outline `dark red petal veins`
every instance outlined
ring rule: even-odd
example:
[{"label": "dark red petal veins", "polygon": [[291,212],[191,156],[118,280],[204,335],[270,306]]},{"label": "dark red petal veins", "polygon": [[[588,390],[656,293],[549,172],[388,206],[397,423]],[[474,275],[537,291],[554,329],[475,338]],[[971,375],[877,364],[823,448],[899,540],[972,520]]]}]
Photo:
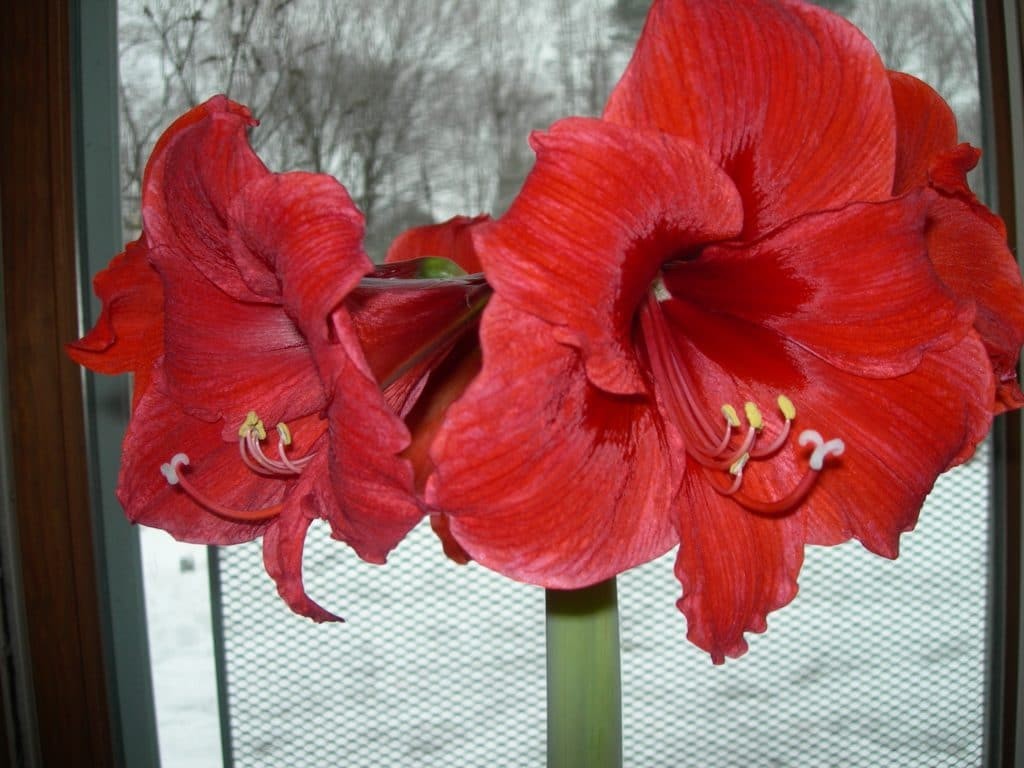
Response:
[{"label": "dark red petal veins", "polygon": [[893,195],[901,195],[913,188],[927,184],[929,167],[934,156],[955,146],[957,142],[957,126],[954,114],[946,102],[931,87],[914,77],[903,73],[890,71],[889,76],[895,108],[897,132],[896,167]]},{"label": "dark red petal veins", "polygon": [[229,213],[233,257],[248,283],[264,297],[282,303],[288,315],[307,339],[327,340],[328,327],[327,316],[374,267],[362,248],[364,218],[355,206],[344,187],[328,175],[294,172],[265,176],[251,183],[232,202]]},{"label": "dark red petal veins", "polygon": [[606,106],[604,117],[618,123],[666,131],[695,141],[734,179],[745,203],[744,237],[759,235],[802,213],[837,207],[850,202],[887,199],[893,187],[896,134],[893,99],[886,71],[870,42],[848,22],[808,3],[749,0],[745,2],[714,3],[697,0],[659,0],[654,3],[632,60]]},{"label": "dark red petal veins", "polygon": [[255,122],[246,108],[221,96],[217,96],[192,110],[173,124],[157,143],[146,169],[142,192],[142,209],[145,236],[151,248],[168,248],[179,258],[189,261],[211,282],[238,300],[259,301],[263,299],[247,285],[232,256],[227,227],[229,205],[245,185],[270,173],[248,144],[247,131]]},{"label": "dark red petal veins", "polygon": [[914,195],[884,203],[851,205],[843,209],[802,217],[757,242],[706,248],[698,258],[665,270],[664,281],[675,300],[665,302],[665,310],[674,321],[679,335],[740,375],[757,378],[757,368],[770,372],[790,356],[794,347],[807,350],[839,368],[864,376],[896,376],[913,369],[927,349],[952,346],[970,329],[974,308],[958,300],[936,277],[926,256],[924,230],[928,198]]},{"label": "dark red petal veins", "polygon": [[483,271],[473,243],[472,230],[480,225],[491,221],[490,216],[483,214],[474,217],[458,216],[437,224],[412,228],[399,235],[390,246],[385,259],[385,263],[391,263],[429,256],[446,258],[456,262],[468,275]]},{"label": "dark red petal veins", "polygon": [[744,632],[765,632],[767,614],[789,603],[797,593],[796,579],[803,561],[803,535],[801,522],[795,518],[767,519],[752,514],[710,488],[701,469],[690,464],[675,511],[680,541],[675,570],[684,592],[677,605],[687,618],[687,638],[709,653],[716,664],[724,663],[725,657],[738,657],[748,650]]},{"label": "dark red petal veins", "polygon": [[645,389],[630,338],[635,313],[662,263],[707,242],[736,235],[741,225],[740,201],[730,180],[690,143],[664,134],[619,127],[593,120],[571,119],[558,122],[549,132],[532,136],[538,162],[508,212],[498,222],[475,229],[476,246],[492,286],[509,302],[555,326],[557,341],[581,349],[590,381],[611,393],[641,393]]},{"label": "dark red petal veins", "polygon": [[95,371],[108,374],[130,372],[134,374],[133,405],[137,404],[148,387],[153,363],[163,352],[163,288],[158,274],[148,262],[145,244],[140,240],[128,244],[124,252],[115,257],[107,267],[96,275],[93,282],[94,292],[104,305],[93,329],[82,338],[65,346],[72,360]]},{"label": "dark red petal veins", "polygon": [[191,413],[209,421],[224,418],[224,437],[230,440],[248,411],[254,410],[269,426],[322,410],[326,397],[308,344],[279,305],[238,301],[208,282],[200,272],[168,249],[156,249],[150,255],[165,285],[165,356],[163,362],[166,393]]},{"label": "dark red petal veins", "polygon": [[[451,533],[473,559],[511,578],[555,588],[575,588],[591,584],[662,554],[678,541],[667,512],[681,475],[683,450],[677,434],[662,427],[652,406],[646,400],[608,394],[588,383],[577,351],[556,342],[546,324],[502,301],[500,295],[491,300],[482,324],[484,368],[462,397],[451,406],[431,452],[436,470],[427,483],[426,498],[431,507],[448,512]],[[530,406],[509,408],[510,403]]]}]

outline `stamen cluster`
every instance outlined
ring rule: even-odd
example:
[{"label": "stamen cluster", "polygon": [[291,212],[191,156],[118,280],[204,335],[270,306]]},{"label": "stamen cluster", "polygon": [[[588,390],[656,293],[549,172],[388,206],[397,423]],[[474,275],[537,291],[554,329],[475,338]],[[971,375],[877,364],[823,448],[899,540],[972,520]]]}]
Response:
[{"label": "stamen cluster", "polygon": [[724,472],[729,477],[728,486],[712,479],[711,486],[721,494],[731,498],[750,512],[766,516],[784,516],[793,512],[810,490],[829,456],[840,457],[845,450],[845,443],[839,438],[825,440],[817,431],[809,429],[801,432],[796,441],[800,447],[814,446],[808,461],[808,469],[792,490],[780,498],[767,500],[752,497],[742,492],[744,473],[751,463],[771,459],[787,444],[797,412],[793,401],[785,394],[779,394],[776,401],[781,422],[773,437],[765,442],[766,421],[757,403],[746,401],[743,406],[745,429],[736,407],[728,402],[719,408],[724,425],[717,425],[697,396],[686,365],[680,359],[661,304],[673,298],[660,276],[653,282],[647,299],[641,308],[641,324],[654,380],[660,391],[671,420],[681,431],[685,441],[687,455],[696,462],[711,476]]}]

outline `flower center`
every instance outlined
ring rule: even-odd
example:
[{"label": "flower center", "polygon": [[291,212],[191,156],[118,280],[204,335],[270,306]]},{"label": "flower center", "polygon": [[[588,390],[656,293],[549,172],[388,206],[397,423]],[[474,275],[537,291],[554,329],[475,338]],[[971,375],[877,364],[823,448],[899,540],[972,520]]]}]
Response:
[{"label": "flower center", "polygon": [[[278,437],[276,458],[268,457],[260,444],[267,438],[267,430],[255,411],[249,411],[238,430],[240,456],[242,461],[253,473],[266,478],[288,479],[298,476],[313,459],[314,454],[310,453],[295,460],[288,456],[286,448],[292,444],[292,434],[285,423],[277,423],[276,430]],[[177,485],[198,504],[219,517],[234,522],[255,523],[269,520],[280,514],[283,504],[278,504],[255,510],[238,510],[227,507],[210,498],[188,479],[182,468],[191,465],[186,453],[177,453],[166,463],[161,466],[160,470],[169,485]]]},{"label": "flower center", "polygon": [[687,367],[679,358],[676,344],[660,303],[673,298],[659,275],[654,281],[640,312],[640,321],[653,376],[659,388],[660,399],[670,419],[681,431],[686,444],[687,454],[707,471],[715,491],[731,498],[751,513],[771,517],[781,517],[793,513],[813,487],[828,458],[841,456],[846,446],[841,439],[826,440],[814,429],[803,430],[795,440],[801,449],[811,448],[805,471],[789,492],[776,499],[761,499],[745,494],[743,487],[744,473],[752,463],[768,461],[777,455],[790,440],[792,426],[797,414],[795,405],[786,394],[779,394],[776,401],[778,415],[770,427],[758,405],[750,401],[743,403],[743,419],[732,404],[724,403],[719,407],[720,418],[714,418],[699,400]]}]

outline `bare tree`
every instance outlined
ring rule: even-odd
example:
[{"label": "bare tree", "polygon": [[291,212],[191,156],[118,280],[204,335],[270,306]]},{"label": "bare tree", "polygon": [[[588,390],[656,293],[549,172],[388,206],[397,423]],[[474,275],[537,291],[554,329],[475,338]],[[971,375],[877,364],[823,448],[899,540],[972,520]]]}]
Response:
[{"label": "bare tree", "polygon": [[957,113],[962,137],[977,144],[980,140],[980,113],[974,20],[970,0],[858,0],[850,17],[873,42],[888,67],[916,75],[931,85],[952,105]]}]

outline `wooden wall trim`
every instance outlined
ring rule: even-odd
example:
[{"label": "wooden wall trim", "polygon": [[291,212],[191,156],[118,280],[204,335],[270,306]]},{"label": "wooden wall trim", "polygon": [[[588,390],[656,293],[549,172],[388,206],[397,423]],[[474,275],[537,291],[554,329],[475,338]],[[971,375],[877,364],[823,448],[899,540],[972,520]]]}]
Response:
[{"label": "wooden wall trim", "polygon": [[25,614],[42,762],[43,766],[105,766],[113,764],[98,607],[81,392],[81,374],[64,355],[62,344],[77,335],[76,260],[70,127],[69,6],[66,0],[36,0],[8,5],[0,29],[0,214],[14,497]]},{"label": "wooden wall trim", "polygon": [[[1021,513],[1024,496],[1022,481],[1022,418],[1019,412],[998,417],[993,432],[994,457],[993,478],[994,509],[992,543],[993,572],[990,609],[989,677],[986,707],[986,765],[996,768],[1021,766],[1022,739],[1021,662],[1022,650],[1022,536]],[[985,26],[979,30],[979,61],[986,119],[986,173],[990,192],[1007,227],[1008,241],[1020,260],[1021,235],[1019,206],[1022,193],[1021,175],[1020,108],[1024,94],[1021,82],[1021,51],[1018,20],[1023,0],[976,0],[975,7]]]}]

